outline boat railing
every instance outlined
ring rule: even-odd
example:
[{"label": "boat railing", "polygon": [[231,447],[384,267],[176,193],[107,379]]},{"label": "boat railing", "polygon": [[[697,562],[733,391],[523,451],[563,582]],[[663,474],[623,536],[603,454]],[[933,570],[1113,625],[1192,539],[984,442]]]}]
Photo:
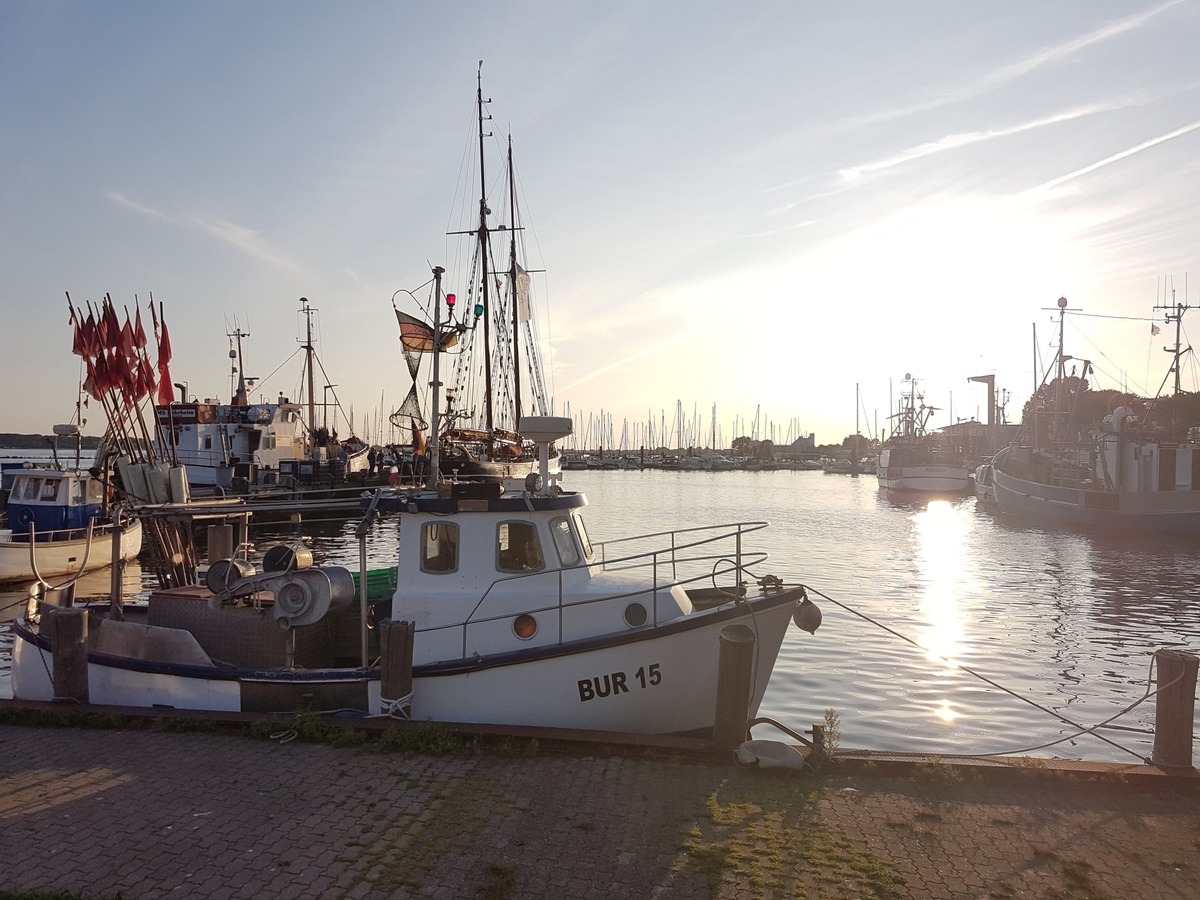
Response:
[{"label": "boat railing", "polygon": [[[599,564],[606,571],[620,571],[641,569],[653,565],[656,569],[665,556],[672,569],[671,579],[677,578],[679,565],[729,556],[728,552],[696,557],[680,555],[686,550],[732,541],[735,569],[744,568],[742,540],[744,536],[768,526],[768,522],[758,521],[692,527],[615,539],[596,544],[600,559]],[[636,549],[651,541],[657,541],[666,545],[653,549]],[[610,548],[619,547],[621,555],[610,558]],[[625,552],[630,547],[636,548],[634,552]]]},{"label": "boat railing", "polygon": [[[700,526],[612,540],[597,545],[601,558],[592,562],[515,574],[494,580],[484,592],[470,614],[463,621],[431,630],[462,629],[462,655],[468,654],[468,630],[470,626],[511,619],[512,609],[493,615],[487,609],[497,594],[530,579],[555,579],[556,585],[552,601],[538,607],[522,608],[524,614],[552,613],[556,616],[559,644],[564,640],[564,613],[569,608],[577,610],[592,605],[650,596],[652,610],[646,625],[655,627],[663,623],[658,604],[660,591],[676,586],[696,588],[706,582],[731,601],[741,596],[742,580],[749,568],[766,560],[770,555],[764,551],[746,551],[743,546],[744,535],[768,526],[766,522],[746,522],[715,526]],[[565,602],[566,582],[572,572],[579,572],[597,566],[605,571],[632,572],[649,571],[650,579],[628,585],[628,589]],[[663,546],[609,559],[604,558],[608,547],[658,539]],[[732,546],[724,552],[719,549],[723,542]],[[710,549],[698,554],[691,551],[701,547]]]},{"label": "boat railing", "polygon": [[56,529],[36,529],[31,523],[29,532],[14,533],[8,538],[9,542],[22,544],[34,542],[44,544],[68,541],[76,541],[88,539],[89,533],[92,539],[103,537],[110,534],[113,529],[113,525],[107,522],[102,524],[91,518],[87,525],[83,527]]}]

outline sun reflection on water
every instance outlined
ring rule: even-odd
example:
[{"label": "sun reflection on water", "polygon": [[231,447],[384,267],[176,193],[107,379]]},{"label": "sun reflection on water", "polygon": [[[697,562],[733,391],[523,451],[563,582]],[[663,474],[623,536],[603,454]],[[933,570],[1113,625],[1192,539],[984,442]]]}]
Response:
[{"label": "sun reflection on water", "polygon": [[968,538],[973,519],[964,513],[962,506],[946,500],[932,500],[913,516],[915,549],[920,591],[918,610],[924,620],[925,630],[919,640],[931,661],[942,663],[950,668],[962,654],[966,630],[961,599],[974,590],[974,578],[968,544]]}]

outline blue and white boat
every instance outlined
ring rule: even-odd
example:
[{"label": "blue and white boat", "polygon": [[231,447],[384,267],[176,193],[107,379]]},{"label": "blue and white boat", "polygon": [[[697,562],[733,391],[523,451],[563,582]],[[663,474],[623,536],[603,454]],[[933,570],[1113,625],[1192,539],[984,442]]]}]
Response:
[{"label": "blue and white boat", "polygon": [[[113,518],[105,513],[105,488],[98,478],[86,470],[43,467],[29,467],[12,471],[12,486],[7,507],[7,526],[0,530],[0,582],[35,582],[42,579],[74,575],[111,565],[113,561]],[[134,520],[121,529],[118,552],[120,559],[126,561],[136,558],[142,545],[142,525]]]}]

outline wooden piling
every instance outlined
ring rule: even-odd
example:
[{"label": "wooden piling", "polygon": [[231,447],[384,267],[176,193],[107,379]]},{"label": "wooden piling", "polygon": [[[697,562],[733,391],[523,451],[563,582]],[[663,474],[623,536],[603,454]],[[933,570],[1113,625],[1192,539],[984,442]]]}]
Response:
[{"label": "wooden piling", "polygon": [[716,749],[735,749],[745,741],[753,681],[752,677],[756,638],[752,629],[742,623],[723,627],[720,637],[720,651],[713,744]]},{"label": "wooden piling", "polygon": [[386,619],[379,622],[380,634],[381,674],[380,694],[384,712],[408,719],[411,715],[412,674],[415,627],[412,622]]},{"label": "wooden piling", "polygon": [[1154,765],[1166,768],[1192,769],[1192,741],[1198,668],[1200,668],[1200,657],[1181,651],[1162,649],[1154,653],[1159,688],[1156,698],[1156,713],[1153,751],[1151,761]]},{"label": "wooden piling", "polygon": [[115,521],[111,531],[110,610],[110,617],[119,620],[123,620],[123,579],[125,568],[125,561],[122,554],[122,545],[125,532],[125,526]]},{"label": "wooden piling", "polygon": [[53,664],[53,677],[54,699],[58,701],[69,701],[84,704],[89,703],[87,650],[88,628],[87,610],[82,608],[54,608],[49,615]]}]

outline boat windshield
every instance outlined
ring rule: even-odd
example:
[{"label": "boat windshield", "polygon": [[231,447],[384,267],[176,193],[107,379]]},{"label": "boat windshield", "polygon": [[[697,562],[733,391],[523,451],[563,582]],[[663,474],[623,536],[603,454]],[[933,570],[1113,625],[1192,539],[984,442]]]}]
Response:
[{"label": "boat windshield", "polygon": [[594,562],[594,551],[586,530],[582,517],[576,512],[572,517],[583,548],[585,560],[589,563]]},{"label": "boat windshield", "polygon": [[551,520],[551,534],[562,566],[567,567],[578,565],[580,561],[580,555],[571,531],[569,520],[565,516]]},{"label": "boat windshield", "polygon": [[435,573],[446,573],[455,571],[458,566],[458,552],[459,542],[458,527],[455,523],[426,523],[422,530],[421,553],[421,571]]},{"label": "boat windshield", "polygon": [[523,521],[501,522],[497,527],[497,568],[503,572],[522,572],[538,570],[544,567],[544,560],[534,523]]}]

